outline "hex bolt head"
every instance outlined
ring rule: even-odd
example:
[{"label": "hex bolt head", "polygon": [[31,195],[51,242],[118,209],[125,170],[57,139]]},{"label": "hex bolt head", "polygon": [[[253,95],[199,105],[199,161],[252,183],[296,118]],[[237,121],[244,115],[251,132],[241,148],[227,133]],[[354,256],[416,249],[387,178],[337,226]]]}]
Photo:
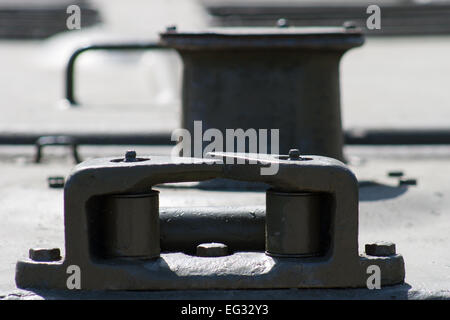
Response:
[{"label": "hex bolt head", "polygon": [[300,159],[300,153],[299,149],[290,149],[289,152],[289,159],[292,160],[296,160]]},{"label": "hex bolt head", "polygon": [[125,155],[125,162],[132,162],[136,161],[136,151],[132,150],[128,150]]},{"label": "hex bolt head", "polygon": [[48,186],[51,188],[64,188],[65,182],[65,181],[64,177],[60,176],[50,176],[52,177],[48,177]]},{"label": "hex bolt head", "polygon": [[227,245],[220,243],[204,243],[197,246],[196,251],[197,256],[202,257],[217,257],[224,256],[228,255],[228,249]]},{"label": "hex bolt head", "polygon": [[32,248],[30,249],[29,250],[29,258],[34,261],[41,262],[50,262],[57,261],[61,260],[60,248],[45,249],[43,248]]},{"label": "hex bolt head", "polygon": [[374,242],[376,243],[366,244],[365,247],[365,251],[367,255],[383,257],[395,255],[396,253],[396,248],[394,243],[388,242]]}]

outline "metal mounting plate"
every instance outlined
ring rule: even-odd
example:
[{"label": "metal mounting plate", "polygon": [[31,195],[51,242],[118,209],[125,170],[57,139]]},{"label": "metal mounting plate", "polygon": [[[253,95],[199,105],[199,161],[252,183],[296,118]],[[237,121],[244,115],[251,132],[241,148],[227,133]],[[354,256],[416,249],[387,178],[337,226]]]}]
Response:
[{"label": "metal mounting plate", "polygon": [[[131,162],[116,162],[109,158],[90,160],[77,166],[65,185],[65,214],[66,254],[64,262],[39,263],[28,261],[18,261],[16,271],[16,284],[22,288],[43,288],[66,289],[67,269],[70,265],[78,265],[81,271],[81,289],[88,290],[226,289],[273,288],[310,288],[365,287],[368,276],[366,272],[369,265],[379,265],[381,272],[381,285],[401,284],[404,279],[404,263],[401,255],[382,257],[359,256],[358,251],[358,185],[354,174],[342,163],[329,157],[307,156],[307,161],[284,160],[272,155],[241,155],[222,153],[222,157],[257,161],[253,163],[237,164],[211,160],[187,158],[151,157],[147,161]],[[97,236],[93,223],[98,206],[94,200],[101,196],[120,193],[142,192],[157,184],[184,181],[199,181],[214,178],[224,178],[248,181],[262,181],[279,190],[319,192],[330,193],[334,198],[331,216],[331,246],[323,256],[306,258],[281,258],[271,257],[262,252],[236,252],[230,256],[209,258],[191,256],[183,253],[162,253],[159,258],[147,260],[125,258],[103,259],[95,254],[95,241]],[[274,163],[280,166],[275,175],[260,175],[260,169]]]}]

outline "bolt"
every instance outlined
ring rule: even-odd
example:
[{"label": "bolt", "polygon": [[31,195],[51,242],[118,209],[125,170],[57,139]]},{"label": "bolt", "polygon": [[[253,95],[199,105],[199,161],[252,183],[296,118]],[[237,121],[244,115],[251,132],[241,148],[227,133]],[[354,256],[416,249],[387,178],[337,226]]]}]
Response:
[{"label": "bolt", "polygon": [[32,248],[30,249],[29,250],[29,258],[33,260],[33,261],[44,262],[48,262],[57,261],[61,260],[60,249],[58,248],[47,249],[41,248]]},{"label": "bolt", "polygon": [[177,30],[177,26],[175,25],[170,25],[166,27],[166,32],[176,32]]},{"label": "bolt", "polygon": [[51,176],[49,177],[48,178],[48,184],[50,188],[63,188],[65,183],[65,181],[64,177],[58,176]]},{"label": "bolt", "polygon": [[125,154],[125,157],[124,161],[127,162],[135,162],[136,160],[136,151],[132,150],[128,150]]},{"label": "bolt", "polygon": [[415,179],[400,179],[399,182],[400,187],[402,185],[417,185],[417,180]]},{"label": "bolt", "polygon": [[289,159],[292,160],[299,160],[300,158],[300,153],[299,149],[290,149],[289,152]]},{"label": "bolt", "polygon": [[285,28],[289,27],[289,23],[287,19],[283,18],[281,18],[277,20],[276,26],[279,28]]},{"label": "bolt", "polygon": [[199,245],[198,244],[196,251],[197,256],[204,257],[217,257],[224,256],[228,255],[228,249],[227,245],[220,243],[204,243]]},{"label": "bolt", "polygon": [[388,242],[374,242],[376,243],[366,244],[365,247],[365,251],[367,255],[385,257],[383,256],[388,256],[395,255],[396,253],[396,248],[394,243]]},{"label": "bolt", "polygon": [[353,21],[346,21],[343,23],[343,27],[346,29],[355,29],[357,28],[357,24]]},{"label": "bolt", "polygon": [[389,171],[388,174],[389,177],[402,177],[404,175],[403,171],[399,171],[401,170],[397,171]]}]

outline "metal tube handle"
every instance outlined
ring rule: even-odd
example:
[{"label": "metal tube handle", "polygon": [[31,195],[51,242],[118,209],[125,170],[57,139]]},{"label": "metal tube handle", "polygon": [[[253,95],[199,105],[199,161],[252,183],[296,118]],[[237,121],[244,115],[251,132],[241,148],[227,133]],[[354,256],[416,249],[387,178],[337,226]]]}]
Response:
[{"label": "metal tube handle", "polygon": [[74,71],[75,63],[78,57],[83,53],[88,51],[97,50],[107,50],[122,51],[139,50],[162,49],[168,49],[168,48],[157,43],[153,43],[134,43],[112,44],[97,44],[85,46],[77,49],[73,52],[69,59],[67,64],[65,77],[66,77],[65,89],[65,93],[66,99],[70,104],[71,106],[75,106],[79,105],[74,95]]}]

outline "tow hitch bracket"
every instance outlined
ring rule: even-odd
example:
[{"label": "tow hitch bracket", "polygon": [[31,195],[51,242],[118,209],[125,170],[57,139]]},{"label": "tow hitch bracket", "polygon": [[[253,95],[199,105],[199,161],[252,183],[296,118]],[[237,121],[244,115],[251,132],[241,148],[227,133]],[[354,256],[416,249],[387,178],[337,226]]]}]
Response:
[{"label": "tow hitch bracket", "polygon": [[[16,268],[16,283],[19,288],[36,288],[67,289],[68,268],[73,265],[79,266],[81,290],[134,290],[312,288],[366,287],[368,266],[375,265],[381,269],[381,286],[403,283],[405,273],[403,257],[398,254],[383,256],[372,256],[358,253],[358,183],[353,173],[341,161],[321,156],[303,156],[297,159],[276,155],[216,153],[214,159],[179,158],[159,156],[137,157],[136,161],[108,158],[88,160],[75,167],[64,186],[65,244],[64,261],[18,261]],[[190,253],[181,249],[161,250],[159,192],[152,187],[166,183],[210,180],[215,178],[223,178],[242,181],[264,182],[271,187],[266,193],[265,250],[241,250],[236,246],[225,243],[230,248],[227,255],[212,257],[195,256],[195,246]],[[261,175],[259,169],[275,163],[279,169],[275,175]],[[224,158],[245,158],[246,164],[230,163]]]}]

